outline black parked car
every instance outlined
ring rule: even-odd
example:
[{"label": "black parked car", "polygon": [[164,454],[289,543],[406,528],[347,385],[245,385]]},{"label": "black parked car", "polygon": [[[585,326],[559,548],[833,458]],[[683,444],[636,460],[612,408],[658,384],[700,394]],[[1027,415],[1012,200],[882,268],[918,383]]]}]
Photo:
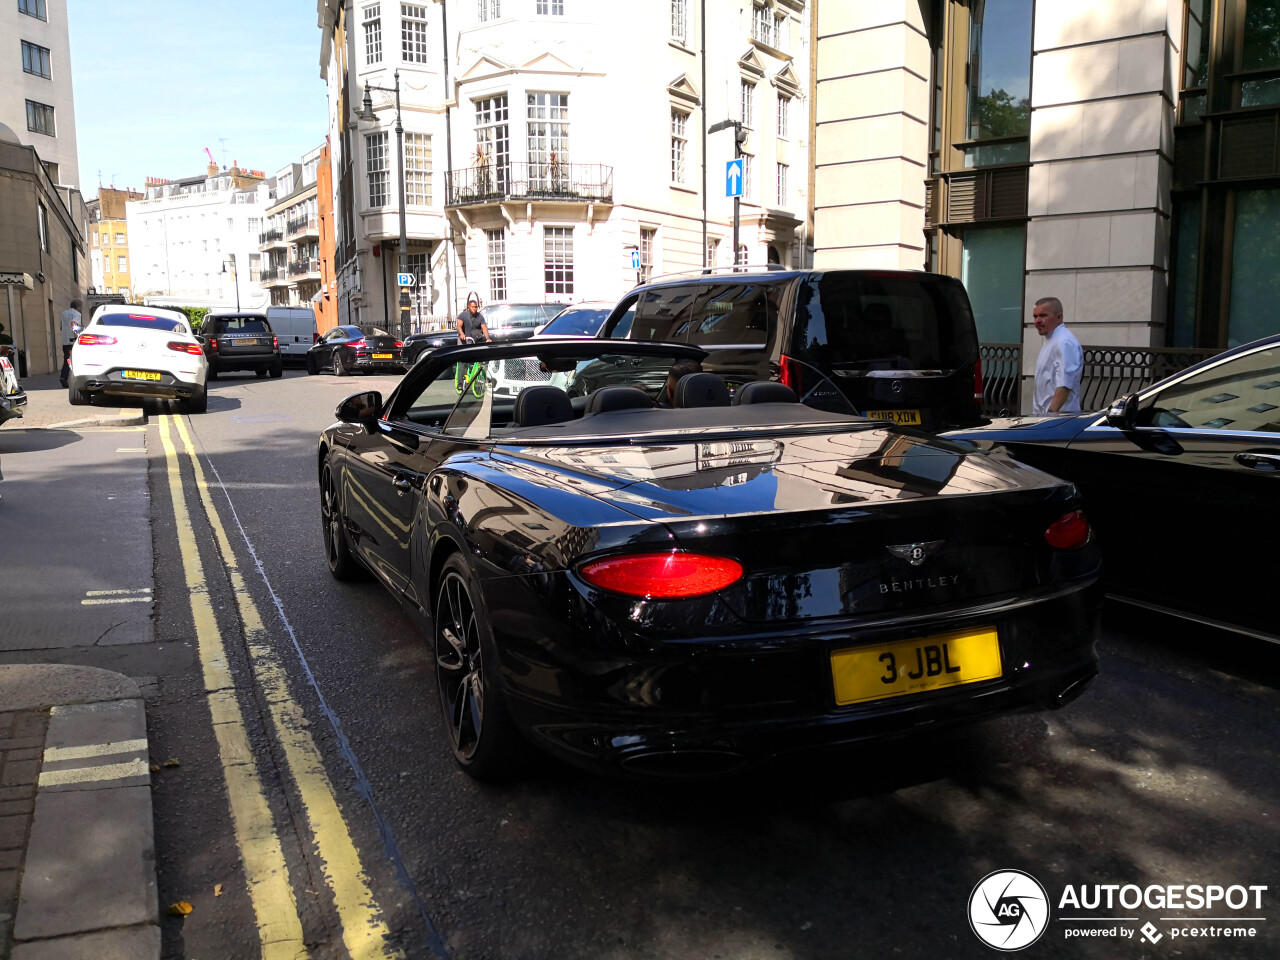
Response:
[{"label": "black parked car", "polygon": [[403,357],[406,366],[412,366],[421,356],[430,351],[445,346],[452,346],[458,344],[458,336],[455,330],[428,332],[410,334],[403,340]]},{"label": "black parked car", "polygon": [[[340,581],[370,570],[431,635],[445,724],[457,762],[476,778],[508,776],[532,743],[577,764],[610,766],[641,777],[713,776],[763,758],[891,736],[1012,711],[1061,706],[1079,694],[1096,672],[1099,560],[1073,486],[1004,457],[885,424],[801,405],[789,388],[771,381],[740,386],[731,405],[724,379],[701,372],[680,380],[674,409],[657,408],[651,395],[623,382],[639,369],[665,373],[676,360],[705,358],[704,350],[685,344],[538,339],[441,348],[416,365],[387,399],[371,391],[347,398],[319,442],[321,513],[329,569]],[[556,383],[528,386],[511,400],[495,396],[485,371],[510,359],[539,365],[563,380],[585,362],[612,366],[619,379],[573,399]]]},{"label": "black parked car", "polygon": [[754,271],[745,273],[715,271],[645,284],[626,295],[603,326],[600,337],[679,341],[697,345],[709,353],[703,369],[723,375],[731,386],[757,380],[779,380],[807,398],[815,387],[825,390],[833,383],[861,415],[934,431],[981,423],[982,384],[976,327],[964,286],[954,278],[921,272],[849,270],[807,271]]},{"label": "black parked car", "polygon": [[1230,350],[1115,402],[1108,411],[1043,418],[1020,418],[954,434],[988,446],[998,444],[1019,460],[1074,482],[1081,492],[1107,562],[1106,589],[1118,599],[1280,642],[1280,622],[1275,609],[1276,568],[1274,538],[1280,527],[1280,338],[1279,334]]},{"label": "black parked car", "polygon": [[495,302],[483,306],[482,312],[490,337],[495,341],[502,341],[523,339],[532,336],[538,328],[554,317],[564,308],[565,304],[549,303],[527,303]]},{"label": "black parked car", "polygon": [[283,377],[283,365],[278,341],[265,314],[261,312],[243,311],[212,311],[206,315],[201,325],[199,336],[203,343],[208,365],[207,379],[214,380],[222,372],[252,369],[259,378],[269,375],[274,378]]},{"label": "black parked car", "polygon": [[402,372],[407,365],[403,355],[403,342],[383,330],[375,328],[367,334],[355,326],[340,326],[329,331],[311,347],[306,356],[306,372],[313,375],[326,370],[340,376],[358,372],[380,371],[385,372]]}]

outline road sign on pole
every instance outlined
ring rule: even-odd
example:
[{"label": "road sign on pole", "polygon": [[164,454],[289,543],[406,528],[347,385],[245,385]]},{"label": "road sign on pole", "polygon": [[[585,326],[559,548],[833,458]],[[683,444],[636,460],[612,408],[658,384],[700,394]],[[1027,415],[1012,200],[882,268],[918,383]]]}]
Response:
[{"label": "road sign on pole", "polygon": [[398,273],[398,285],[402,287],[413,287],[416,283],[416,276],[412,273]]},{"label": "road sign on pole", "polygon": [[639,250],[633,250],[631,253],[631,267],[635,270],[639,270],[641,265],[641,256]]},{"label": "road sign on pole", "polygon": [[743,193],[744,167],[743,158],[739,157],[726,163],[726,197],[741,197]]}]

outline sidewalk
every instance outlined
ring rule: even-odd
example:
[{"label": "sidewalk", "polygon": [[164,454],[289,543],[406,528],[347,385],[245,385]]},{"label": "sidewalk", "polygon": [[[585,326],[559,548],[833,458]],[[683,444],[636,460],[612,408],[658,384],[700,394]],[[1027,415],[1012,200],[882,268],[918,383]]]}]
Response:
[{"label": "sidewalk", "polygon": [[20,382],[28,397],[23,417],[9,422],[4,429],[43,428],[69,428],[93,426],[118,426],[146,424],[146,416],[141,400],[130,401],[132,405],[123,407],[96,402],[87,406],[73,406],[69,403],[67,389],[61,386],[57,376],[51,374],[25,378]]},{"label": "sidewalk", "polygon": [[160,950],[150,778],[144,706],[136,683],[120,674],[81,665],[0,665],[0,867],[0,955],[17,960],[139,960],[159,957]]}]

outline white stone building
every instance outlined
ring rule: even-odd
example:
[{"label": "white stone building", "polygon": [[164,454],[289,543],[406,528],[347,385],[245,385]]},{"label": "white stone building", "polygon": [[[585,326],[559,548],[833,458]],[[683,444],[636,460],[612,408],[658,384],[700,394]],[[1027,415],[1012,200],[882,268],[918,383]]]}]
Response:
[{"label": "white stone building", "polygon": [[320,233],[317,194],[317,172],[323,150],[323,144],[310,151],[297,163],[292,163],[276,172],[274,198],[266,213],[263,232],[259,236],[261,286],[268,290],[272,305],[310,306],[321,285],[319,241]]},{"label": "white stone building", "polygon": [[10,38],[0,59],[0,122],[12,130],[23,144],[34,147],[55,183],[76,187],[80,185],[66,0],[12,0],[0,5],[0,36]]},{"label": "white stone building", "polygon": [[[652,10],[581,0],[497,0],[419,4],[366,0],[318,0],[322,73],[329,85],[338,235],[339,310],[345,321],[382,325],[395,322],[399,199],[394,103],[390,94],[373,93],[377,121],[357,120],[365,83],[390,88],[399,70],[404,131],[409,268],[420,277],[425,315],[455,315],[472,289],[486,302],[616,299],[640,277],[732,261],[732,203],[725,196],[725,163],[734,156],[734,132],[702,133],[718,120],[737,119],[747,127],[748,183],[742,206],[740,242],[748,262],[804,263],[808,198],[808,9],[803,0],[773,0],[760,6],[728,0],[707,0],[704,36],[700,4],[684,0],[648,5]],[[420,315],[415,292],[411,316]]]},{"label": "white stone building", "polygon": [[204,175],[172,181],[148,177],[144,200],[130,201],[126,206],[134,295],[153,305],[180,305],[225,308],[238,306],[246,309],[266,307],[268,295],[259,282],[259,241],[272,200],[272,185],[260,171],[243,171],[236,167],[220,171],[212,162]]}]

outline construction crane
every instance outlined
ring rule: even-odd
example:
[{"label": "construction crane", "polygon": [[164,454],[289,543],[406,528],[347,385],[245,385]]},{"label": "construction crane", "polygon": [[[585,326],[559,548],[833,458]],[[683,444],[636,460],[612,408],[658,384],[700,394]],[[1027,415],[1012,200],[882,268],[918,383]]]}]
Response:
[{"label": "construction crane", "polygon": [[210,163],[216,166],[217,165],[209,148],[205,146],[206,154],[208,155]]}]

